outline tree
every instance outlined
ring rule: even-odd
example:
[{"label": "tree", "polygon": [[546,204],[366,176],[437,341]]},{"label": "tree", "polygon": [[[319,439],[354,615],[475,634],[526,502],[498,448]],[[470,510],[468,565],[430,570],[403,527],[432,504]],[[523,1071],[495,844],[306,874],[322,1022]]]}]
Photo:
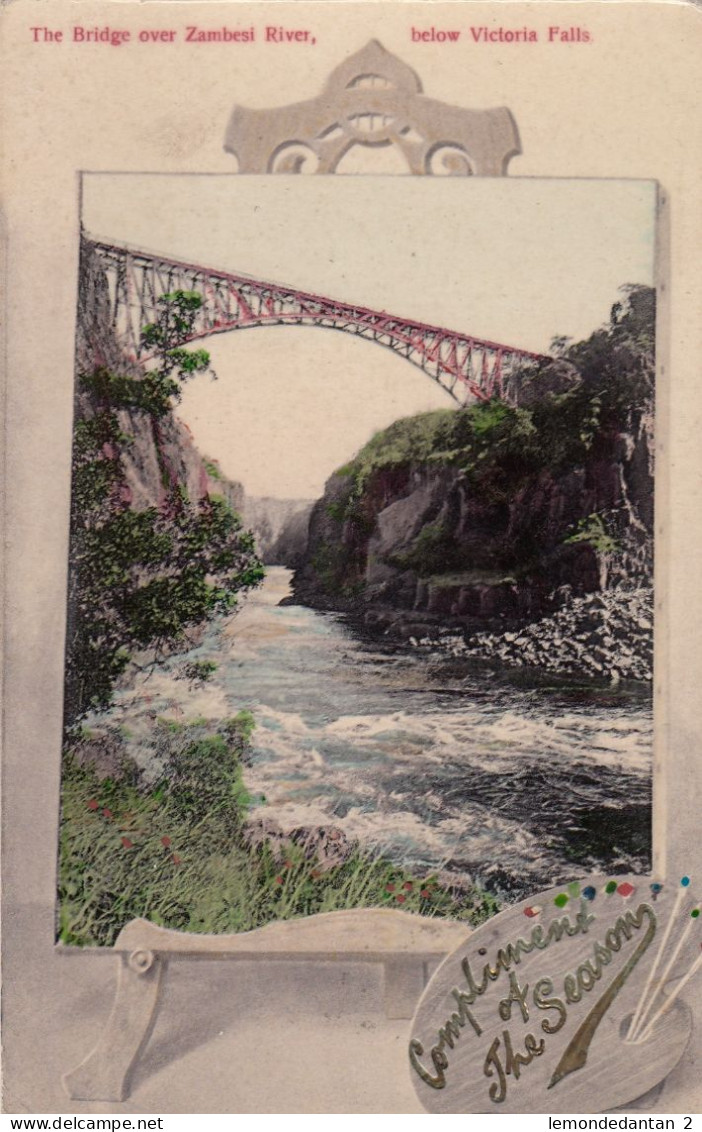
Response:
[{"label": "tree", "polygon": [[565,353],[566,359],[574,364],[583,377],[586,391],[591,397],[595,390],[602,398],[603,410],[610,413],[616,422],[629,424],[633,413],[650,411],[653,395],[655,372],[655,325],[656,291],[647,285],[628,284],[619,288],[624,298],[613,305],[609,323],[581,342],[571,345]]},{"label": "tree", "polygon": [[210,368],[207,350],[186,351],[180,344],[193,333],[202,298],[196,293],[178,291],[162,296],[158,319],[142,331],[143,343],[153,348],[157,366],[137,378],[99,368],[80,379],[81,397],[74,433],[69,570],[69,611],[66,654],[65,722],[68,727],[89,710],[109,705],[115,683],[139,651],[149,650],[152,661],[185,643],[187,629],[235,607],[239,594],[260,583],[264,575],[251,532],[243,530],[241,520],[223,500],[207,497],[192,503],[180,484],[171,482],[162,505],[133,511],[120,457],[134,439],[122,432],[118,412],[128,409],[134,421],[142,418],[151,426],[144,431],[158,438],[161,423],[180,396],[182,382]]},{"label": "tree", "polygon": [[[181,344],[194,336],[197,317],[202,305],[202,296],[197,292],[177,290],[165,294],[158,299],[159,309],[156,321],[143,327],[141,337],[144,345],[153,349],[158,362],[158,370],[163,379],[170,379],[174,373],[182,383],[199,373],[209,371],[213,379],[217,377],[210,364],[210,354],[205,349],[186,350]],[[172,395],[179,401],[181,393],[177,389]]]}]

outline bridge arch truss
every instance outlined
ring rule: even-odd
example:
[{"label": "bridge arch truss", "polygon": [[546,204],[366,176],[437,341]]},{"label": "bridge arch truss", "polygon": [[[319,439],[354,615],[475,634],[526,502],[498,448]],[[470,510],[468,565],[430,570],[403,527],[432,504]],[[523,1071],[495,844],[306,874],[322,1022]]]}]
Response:
[{"label": "bridge arch truss", "polygon": [[442,327],[427,324],[239,274],[228,273],[106,243],[91,242],[108,278],[111,323],[121,346],[131,360],[149,361],[149,353],[142,340],[142,328],[157,319],[160,299],[175,291],[197,292],[203,299],[187,342],[239,329],[269,326],[313,326],[336,330],[366,339],[393,351],[428,375],[461,405],[474,399],[485,401],[497,397],[511,403],[517,403],[519,381],[531,365],[543,360],[543,355],[477,338]]}]

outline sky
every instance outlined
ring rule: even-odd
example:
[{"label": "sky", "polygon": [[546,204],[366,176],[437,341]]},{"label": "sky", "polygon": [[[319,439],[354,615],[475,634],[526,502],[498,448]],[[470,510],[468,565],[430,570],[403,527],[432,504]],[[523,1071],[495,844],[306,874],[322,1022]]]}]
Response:
[{"label": "sky", "polygon": [[[581,339],[606,321],[623,283],[653,283],[655,190],[653,182],[511,178],[238,176],[226,175],[85,174],[81,211],[87,234],[201,265],[249,275],[537,352],[546,352],[555,334]],[[249,494],[296,498],[318,497],[328,476],[379,430],[399,417],[456,404],[421,371],[388,350],[347,334],[321,328],[269,327],[214,336],[206,342],[218,380],[200,377],[187,385],[178,413],[188,424],[202,453],[217,459],[226,475],[241,481]]]}]

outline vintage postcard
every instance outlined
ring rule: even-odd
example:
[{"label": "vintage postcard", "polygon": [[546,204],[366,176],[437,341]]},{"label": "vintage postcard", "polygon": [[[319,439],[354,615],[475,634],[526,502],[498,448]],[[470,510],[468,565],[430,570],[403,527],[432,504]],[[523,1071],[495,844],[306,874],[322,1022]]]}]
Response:
[{"label": "vintage postcard", "polygon": [[700,345],[698,111],[692,108],[700,13],[682,4],[458,3],[17,3],[0,15],[7,84],[2,165],[7,427],[4,837],[5,1111],[71,1113],[698,1113],[701,1003],[697,624],[693,570],[700,546],[697,359]]}]

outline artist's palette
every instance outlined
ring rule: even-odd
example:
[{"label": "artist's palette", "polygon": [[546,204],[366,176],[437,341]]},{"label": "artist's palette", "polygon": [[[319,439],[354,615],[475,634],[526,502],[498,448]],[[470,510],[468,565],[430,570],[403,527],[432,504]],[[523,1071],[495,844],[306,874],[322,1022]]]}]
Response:
[{"label": "artist's palette", "polygon": [[409,1049],[410,1075],[422,1105],[432,1113],[598,1113],[629,1104],[663,1080],[682,1056],[693,1025],[689,1009],[679,997],[654,1020],[650,1033],[641,1025],[635,1042],[630,1026],[643,1000],[647,1004],[665,976],[649,1020],[666,1002],[700,943],[688,932],[669,972],[666,962],[691,915],[692,901],[675,886],[652,886],[646,877],[592,877],[541,893],[505,911],[469,935],[464,944],[441,964],[423,994],[411,1028]]}]

